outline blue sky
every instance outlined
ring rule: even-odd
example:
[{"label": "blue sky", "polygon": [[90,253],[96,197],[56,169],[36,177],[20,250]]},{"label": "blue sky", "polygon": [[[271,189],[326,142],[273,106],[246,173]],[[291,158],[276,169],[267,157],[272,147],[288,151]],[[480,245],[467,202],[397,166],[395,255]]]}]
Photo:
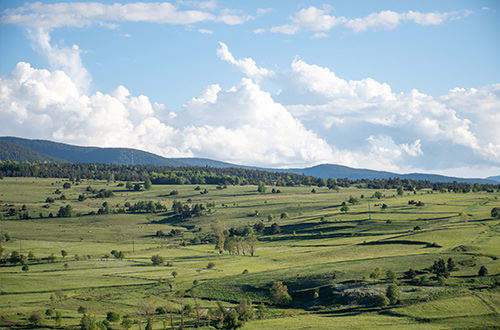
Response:
[{"label": "blue sky", "polygon": [[1,1],[0,6],[0,134],[52,140],[81,145],[118,146],[138,148],[169,157],[204,157],[242,164],[275,167],[309,166],[321,163],[334,163],[356,167],[401,172],[430,172],[450,175],[482,177],[500,174],[500,3],[492,0],[474,1],[214,1],[133,2],[35,2]]}]

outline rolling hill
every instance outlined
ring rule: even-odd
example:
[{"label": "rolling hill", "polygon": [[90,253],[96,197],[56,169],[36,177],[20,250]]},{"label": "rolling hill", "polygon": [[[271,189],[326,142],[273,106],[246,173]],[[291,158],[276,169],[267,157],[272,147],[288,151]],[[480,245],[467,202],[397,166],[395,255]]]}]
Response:
[{"label": "rolling hill", "polygon": [[34,140],[15,137],[0,137],[0,160],[8,160],[22,162],[45,161],[79,163],[96,163],[130,165],[141,165],[148,164],[152,165],[177,167],[184,166],[195,166],[225,168],[229,167],[260,170],[276,172],[287,172],[306,175],[321,178],[347,178],[352,180],[363,179],[379,179],[396,178],[418,180],[426,180],[432,182],[462,182],[499,184],[500,176],[485,179],[471,178],[460,178],[440,175],[419,173],[403,174],[365,169],[358,169],[340,165],[328,164],[323,164],[305,168],[292,168],[284,169],[266,168],[238,165],[220,161],[203,158],[166,158],[144,151],[128,148],[115,148],[83,147],[43,140]]}]

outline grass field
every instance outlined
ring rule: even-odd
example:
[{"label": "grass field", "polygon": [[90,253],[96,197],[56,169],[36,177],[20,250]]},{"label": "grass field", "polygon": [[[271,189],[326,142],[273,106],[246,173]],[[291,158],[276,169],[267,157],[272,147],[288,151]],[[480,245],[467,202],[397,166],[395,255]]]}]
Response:
[{"label": "grass field", "polygon": [[[243,329],[493,329],[500,327],[500,219],[493,219],[490,214],[492,207],[500,207],[500,193],[441,193],[424,190],[398,196],[395,190],[379,190],[383,196],[380,200],[373,197],[375,190],[351,187],[335,190],[313,187],[279,187],[281,193],[258,193],[256,186],[229,186],[222,190],[214,186],[200,186],[209,192],[203,195],[191,185],[154,185],[151,190],[129,191],[117,182],[85,181],[63,188],[68,181],[59,179],[5,178],[0,181],[0,209],[3,219],[0,223],[4,261],[0,268],[0,327],[27,326],[32,312],[39,312],[45,317],[38,327],[78,327],[83,314],[78,312],[80,305],[97,321],[102,321],[111,310],[136,322],[129,327],[136,330],[145,327],[149,311],[161,307],[173,311],[172,318],[175,327],[179,329],[182,306],[199,306],[202,327],[209,329],[209,310],[215,310],[219,301],[226,308],[236,308],[241,299],[251,298],[255,311],[262,303],[266,310],[243,325]],[[225,229],[235,228],[240,234],[262,221],[266,230],[254,233],[258,240],[254,256],[215,251],[214,221],[222,221]],[[140,201],[160,202],[168,209],[157,213],[112,213]],[[275,306],[270,299],[270,288],[275,281],[283,281],[293,299],[288,306]],[[444,282],[438,282],[430,268],[436,260],[454,259],[457,267]],[[394,281],[401,291],[399,303],[377,308],[374,301]],[[200,203],[206,206],[203,215],[183,218],[172,213],[173,200],[192,206]],[[24,272],[21,264],[8,262],[13,250],[27,256],[30,251],[35,258],[26,262],[30,269]],[[153,319],[152,329],[170,329],[169,313],[159,313]],[[114,197],[96,198],[86,190],[90,186],[98,191],[104,189],[113,191]],[[195,327],[196,312],[187,308],[184,316],[185,328]],[[56,217],[59,208],[69,205],[73,208],[73,217]],[[47,308],[62,312],[63,318],[58,326],[52,316],[45,315]],[[358,198],[358,204],[350,204],[347,212],[340,212],[342,203],[352,196]],[[164,265],[154,266],[150,258],[157,254],[164,258]],[[103,207],[105,201],[111,214],[88,214]],[[17,209],[26,219],[7,216],[10,209]],[[122,261],[110,254],[112,250],[125,252]],[[410,267],[416,271],[415,279],[404,278]],[[270,228],[273,223],[278,224],[282,232],[272,234]],[[488,275],[477,276],[481,265],[487,267]],[[396,280],[385,278],[388,269],[396,273]],[[177,229],[175,236],[157,236],[158,230],[167,234]],[[424,206],[408,205],[409,200],[422,201]],[[123,328],[119,321],[106,326],[115,329]],[[381,276],[370,276],[378,266]],[[77,201],[81,194],[87,194],[85,201]],[[53,203],[45,202],[48,197],[55,198]],[[200,299],[192,299],[193,290]]]}]

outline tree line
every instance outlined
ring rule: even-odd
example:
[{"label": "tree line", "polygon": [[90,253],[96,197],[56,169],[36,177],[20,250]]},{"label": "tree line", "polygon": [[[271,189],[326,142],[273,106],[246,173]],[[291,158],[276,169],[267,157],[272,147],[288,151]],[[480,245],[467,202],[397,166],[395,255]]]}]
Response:
[{"label": "tree line", "polygon": [[78,181],[83,179],[98,180],[139,182],[149,180],[153,184],[183,184],[256,185],[262,184],[274,186],[310,186],[327,187],[331,189],[346,188],[353,185],[370,189],[401,189],[408,192],[424,189],[431,189],[435,191],[461,193],[484,191],[489,192],[500,191],[500,185],[459,182],[432,182],[428,180],[418,180],[394,178],[382,179],[363,179],[351,180],[347,178],[325,179],[295,173],[265,171],[256,169],[203,167],[192,166],[181,167],[146,165],[129,165],[86,163],[16,162],[8,161],[0,161],[0,179],[4,177],[68,178]]}]

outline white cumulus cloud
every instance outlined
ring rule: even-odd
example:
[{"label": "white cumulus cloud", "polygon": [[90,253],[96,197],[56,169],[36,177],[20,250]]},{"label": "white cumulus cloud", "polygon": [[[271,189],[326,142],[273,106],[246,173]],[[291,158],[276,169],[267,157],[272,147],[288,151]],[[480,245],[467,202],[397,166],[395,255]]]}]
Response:
[{"label": "white cumulus cloud", "polygon": [[[341,26],[351,29],[356,32],[361,32],[373,28],[382,28],[390,30],[394,29],[404,22],[412,22],[419,25],[440,25],[448,19],[458,19],[469,15],[467,12],[461,16],[458,12],[435,12],[423,13],[416,11],[398,12],[387,10],[372,13],[364,17],[351,18],[347,18],[343,16],[337,16],[328,14],[334,9],[329,5],[323,5],[322,9],[314,6],[310,6],[297,12],[296,14],[290,17],[290,23],[272,27],[268,30],[275,33],[294,34],[302,30],[321,32],[326,32],[331,30],[336,27]],[[315,36],[319,36],[316,32]]]},{"label": "white cumulus cloud", "polygon": [[217,56],[223,60],[231,63],[234,68],[246,74],[248,77],[254,79],[257,83],[266,78],[273,76],[274,72],[271,70],[264,68],[257,67],[257,66],[254,60],[250,58],[245,58],[236,60],[232,54],[229,50],[226,44],[219,42],[220,47],[217,50]]}]

